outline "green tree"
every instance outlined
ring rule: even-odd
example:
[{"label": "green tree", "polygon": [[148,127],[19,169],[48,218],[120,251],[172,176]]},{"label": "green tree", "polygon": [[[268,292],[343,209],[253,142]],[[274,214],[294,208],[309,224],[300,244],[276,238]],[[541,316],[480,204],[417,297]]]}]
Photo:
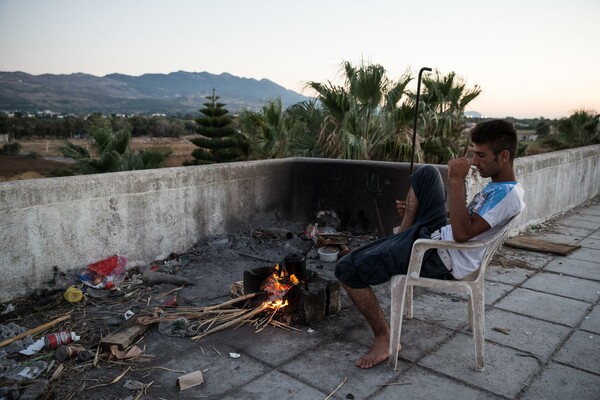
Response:
[{"label": "green tree", "polygon": [[309,128],[311,124],[317,123],[319,116],[319,111],[316,107],[314,101],[310,101],[298,103],[284,111],[280,99],[267,101],[259,112],[247,110],[241,113],[239,118],[241,130],[248,137],[250,145],[250,157],[254,159],[277,158],[293,156],[313,156],[319,154],[316,145],[316,138]]},{"label": "green tree", "polygon": [[233,121],[223,103],[218,102],[219,97],[215,95],[215,90],[213,90],[212,96],[205,97],[210,101],[204,104],[205,107],[198,111],[204,115],[196,119],[198,125],[197,132],[199,135],[191,139],[191,142],[200,148],[194,150],[191,155],[196,159],[185,164],[188,165],[193,165],[219,163],[245,160],[247,159],[248,145],[246,138],[237,132],[233,125]]},{"label": "green tree", "polygon": [[330,83],[309,82],[307,86],[317,91],[317,99],[321,105],[325,116],[316,140],[326,156],[334,158],[365,159],[388,159],[402,156],[405,152],[406,129],[408,93],[406,87],[412,78],[406,72],[397,82],[388,79],[385,69],[380,65],[363,63],[357,67],[346,61],[342,69],[344,76],[344,84],[340,86]]},{"label": "green tree", "polygon": [[149,148],[135,152],[130,149],[131,133],[127,131],[114,132],[107,126],[92,128],[89,143],[89,148],[77,145],[67,141],[59,150],[66,157],[73,158],[76,162],[73,172],[83,174],[89,174],[158,168],[163,167],[173,151],[168,145],[155,145]]},{"label": "green tree", "polygon": [[477,84],[472,88],[467,88],[466,82],[454,72],[444,75],[437,71],[432,76],[424,75],[423,80],[424,91],[421,98],[420,111],[420,122],[418,126],[421,142],[421,149],[424,161],[434,163],[445,163],[450,159],[463,153],[468,140],[468,136],[465,131],[465,119],[464,112],[467,105],[482,93],[480,88]]},{"label": "green tree", "polygon": [[572,115],[567,118],[562,118],[556,122],[556,134],[551,136],[543,141],[544,144],[548,145],[554,149],[559,150],[589,145],[600,143],[600,114],[582,109],[575,111]]}]

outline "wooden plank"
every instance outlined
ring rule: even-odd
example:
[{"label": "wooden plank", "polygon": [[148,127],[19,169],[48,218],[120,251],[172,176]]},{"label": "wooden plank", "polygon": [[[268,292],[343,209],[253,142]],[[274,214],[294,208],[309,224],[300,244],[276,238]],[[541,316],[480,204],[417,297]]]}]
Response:
[{"label": "wooden plank", "polygon": [[113,346],[117,346],[119,350],[123,351],[138,337],[142,334],[148,329],[148,325],[132,325],[120,330],[116,332],[110,334],[103,338],[100,342],[101,347],[108,350]]},{"label": "wooden plank", "polygon": [[528,237],[515,237],[503,242],[506,246],[533,251],[555,254],[565,256],[582,247],[579,245],[571,245],[556,243]]}]

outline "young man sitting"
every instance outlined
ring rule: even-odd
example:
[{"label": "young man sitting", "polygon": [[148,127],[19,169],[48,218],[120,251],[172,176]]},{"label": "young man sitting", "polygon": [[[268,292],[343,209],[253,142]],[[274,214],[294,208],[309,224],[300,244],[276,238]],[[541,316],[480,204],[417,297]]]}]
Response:
[{"label": "young man sitting", "polygon": [[[420,238],[430,238],[463,242],[473,239],[484,239],[494,234],[512,218],[524,209],[523,188],[515,180],[513,165],[517,144],[516,132],[513,125],[499,119],[478,124],[471,132],[471,141],[474,145],[472,159],[458,158],[450,160],[448,164],[449,191],[448,195],[450,224],[447,224],[445,191],[439,171],[434,166],[423,166],[410,177],[411,186],[405,202],[397,202],[399,211],[403,218],[397,234],[380,239],[353,251],[339,260],[335,272],[337,277],[359,311],[366,319],[374,334],[373,346],[355,363],[359,368],[370,368],[388,359],[390,335],[388,326],[371,286],[387,282],[393,275],[406,273],[413,243]],[[485,249],[464,250],[430,251],[423,262],[421,276],[438,279],[462,279],[476,271]],[[467,205],[465,201],[465,179],[472,166],[476,167],[482,177],[491,178],[491,182]]]}]

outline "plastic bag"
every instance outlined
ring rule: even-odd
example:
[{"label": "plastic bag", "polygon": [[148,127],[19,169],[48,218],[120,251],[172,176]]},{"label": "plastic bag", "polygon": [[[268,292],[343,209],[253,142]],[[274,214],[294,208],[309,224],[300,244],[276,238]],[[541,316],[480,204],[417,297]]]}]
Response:
[{"label": "plastic bag", "polygon": [[86,269],[79,275],[81,281],[86,285],[96,289],[112,289],[118,286],[124,278],[127,261],[126,257],[115,255],[111,257],[88,265]]}]

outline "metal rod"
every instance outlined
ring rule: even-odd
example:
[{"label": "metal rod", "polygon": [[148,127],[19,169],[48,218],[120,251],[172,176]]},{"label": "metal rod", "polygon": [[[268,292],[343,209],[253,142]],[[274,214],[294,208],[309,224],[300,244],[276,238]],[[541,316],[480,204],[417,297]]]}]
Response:
[{"label": "metal rod", "polygon": [[411,154],[410,173],[412,176],[416,142],[417,126],[419,106],[420,90],[422,75],[423,71],[432,71],[432,69],[428,67],[424,67],[420,69],[418,76],[418,81],[416,97],[415,113],[413,129],[412,148]]}]

